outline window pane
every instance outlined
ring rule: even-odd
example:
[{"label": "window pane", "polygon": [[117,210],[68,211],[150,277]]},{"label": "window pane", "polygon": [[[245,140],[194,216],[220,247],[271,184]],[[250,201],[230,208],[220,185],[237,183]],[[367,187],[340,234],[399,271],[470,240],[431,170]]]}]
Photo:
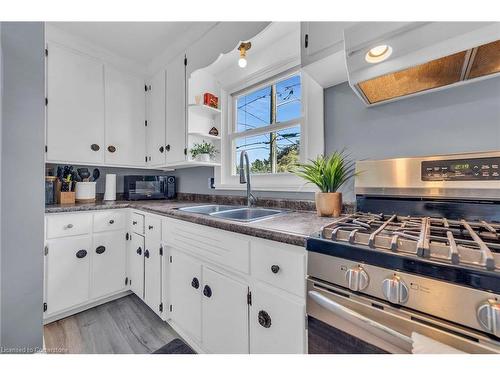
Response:
[{"label": "window pane", "polygon": [[271,111],[270,107],[271,103],[271,86],[266,87],[237,98],[237,122],[236,131],[238,132],[258,128],[269,125],[271,121]]},{"label": "window pane", "polygon": [[284,172],[288,172],[299,162],[300,142],[300,126],[297,126],[281,130],[276,133],[276,172],[280,173]]},{"label": "window pane", "polygon": [[277,103],[276,122],[283,122],[295,119],[301,117],[301,85],[300,76],[298,75],[276,83],[276,93]]},{"label": "window pane", "polygon": [[235,140],[236,152],[236,173],[239,174],[239,167],[241,151],[246,151],[249,157],[251,173],[271,173],[271,168],[269,160],[270,152],[270,134],[262,135],[242,138]]}]

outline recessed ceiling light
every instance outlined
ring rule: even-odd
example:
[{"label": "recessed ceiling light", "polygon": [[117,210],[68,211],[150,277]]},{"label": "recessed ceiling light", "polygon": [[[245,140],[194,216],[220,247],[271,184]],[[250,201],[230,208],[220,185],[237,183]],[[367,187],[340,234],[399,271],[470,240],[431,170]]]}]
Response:
[{"label": "recessed ceiling light", "polygon": [[387,59],[392,53],[392,47],[388,45],[379,45],[372,48],[367,52],[365,56],[365,60],[370,63],[378,63],[383,61]]}]

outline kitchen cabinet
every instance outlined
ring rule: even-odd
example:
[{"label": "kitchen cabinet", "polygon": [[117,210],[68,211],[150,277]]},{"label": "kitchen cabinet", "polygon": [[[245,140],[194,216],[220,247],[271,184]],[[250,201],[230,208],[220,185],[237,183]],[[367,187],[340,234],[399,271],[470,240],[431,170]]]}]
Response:
[{"label": "kitchen cabinet", "polygon": [[205,350],[210,353],[230,354],[243,353],[248,353],[248,304],[247,300],[248,290],[248,286],[231,278],[204,266],[203,268],[202,309],[202,343]]},{"label": "kitchen cabinet", "polygon": [[[166,140],[166,99],[165,95],[166,85],[165,81],[166,77],[166,71],[162,70],[154,75],[148,83],[147,100],[148,105],[147,126],[146,135],[147,133],[147,165],[151,167],[158,166],[164,166],[166,161],[165,138]],[[175,94],[181,96],[181,91]]]},{"label": "kitchen cabinet", "polygon": [[301,62],[303,67],[344,49],[344,40],[343,35],[344,29],[356,23],[354,22],[301,22]]},{"label": "kitchen cabinet", "polygon": [[128,281],[130,289],[133,292],[142,299],[144,299],[144,236],[134,233],[130,236],[130,240],[128,248]]},{"label": "kitchen cabinet", "polygon": [[201,342],[201,306],[202,274],[201,263],[194,258],[174,249],[171,249],[171,261],[169,270],[170,274],[169,282],[170,288],[170,303],[172,307],[170,317],[180,329],[198,342]]},{"label": "kitchen cabinet", "polygon": [[93,243],[91,257],[92,261],[91,274],[91,299],[100,298],[125,289],[126,265],[126,241],[123,231],[112,231],[110,232],[98,233],[93,235]]},{"label": "kitchen cabinet", "polygon": [[257,285],[251,288],[250,325],[250,353],[272,353],[276,354],[287,353],[305,353],[305,322],[306,316],[305,305],[302,300],[293,298],[279,290],[261,285]]},{"label": "kitchen cabinet", "polygon": [[162,302],[162,292],[161,288],[162,274],[162,258],[163,250],[161,244],[161,220],[159,217],[147,215],[145,219],[144,272],[144,300],[149,307],[159,315],[160,315],[163,309]]},{"label": "kitchen cabinet", "polygon": [[110,165],[133,166],[145,166],[146,144],[146,128],[145,124],[146,114],[144,79],[118,70],[106,65],[105,72],[105,159],[105,163]]},{"label": "kitchen cabinet", "polygon": [[83,235],[49,240],[46,245],[46,273],[45,277],[46,289],[45,297],[46,309],[46,314],[51,314],[57,312],[62,311],[85,302],[89,299],[89,287],[90,253],[92,243],[90,235]]},{"label": "kitchen cabinet", "polygon": [[185,161],[186,157],[185,151],[186,145],[186,68],[184,55],[176,57],[167,67],[166,74],[166,160],[167,164],[173,164]]},{"label": "kitchen cabinet", "polygon": [[101,164],[104,160],[104,79],[103,75],[104,67],[103,63],[96,59],[66,47],[53,43],[49,43],[47,61],[47,151],[46,160],[50,162],[63,162]]}]

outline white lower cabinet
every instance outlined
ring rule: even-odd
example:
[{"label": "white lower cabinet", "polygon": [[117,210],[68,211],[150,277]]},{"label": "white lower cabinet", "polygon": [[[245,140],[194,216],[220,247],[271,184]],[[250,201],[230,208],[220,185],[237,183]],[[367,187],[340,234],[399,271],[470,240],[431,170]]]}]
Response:
[{"label": "white lower cabinet", "polygon": [[286,294],[277,289],[257,285],[252,288],[252,302],[250,308],[250,353],[271,353],[275,354],[294,353],[305,353],[306,348],[305,337],[305,322],[306,314],[304,302]]},{"label": "white lower cabinet", "polygon": [[160,316],[163,309],[162,300],[161,279],[162,281],[162,258],[163,250],[161,246],[161,218],[154,216],[145,216],[145,223],[144,268],[144,300],[149,307]]},{"label": "white lower cabinet", "polygon": [[171,312],[170,317],[179,328],[199,343],[201,340],[201,291],[202,287],[201,270],[201,263],[194,258],[172,248],[170,254],[171,258],[169,283]]},{"label": "white lower cabinet", "polygon": [[91,256],[92,263],[91,272],[91,298],[100,298],[114,293],[124,289],[125,285],[126,269],[126,242],[125,237],[122,231],[114,231],[94,234],[92,251]]},{"label": "white lower cabinet", "polygon": [[130,242],[128,248],[128,283],[131,291],[133,292],[142,299],[144,299],[144,236],[134,233],[131,235]]},{"label": "white lower cabinet", "polygon": [[231,278],[204,266],[202,272],[203,276],[202,303],[202,344],[205,350],[210,353],[230,354],[249,353],[248,332],[248,305],[247,300],[248,290],[248,286]]},{"label": "white lower cabinet", "polygon": [[51,240],[47,242],[46,265],[46,290],[45,301],[47,308],[46,315],[61,311],[86,302],[89,298],[89,282],[90,260],[89,253],[92,245],[92,241],[90,235],[85,235]]}]

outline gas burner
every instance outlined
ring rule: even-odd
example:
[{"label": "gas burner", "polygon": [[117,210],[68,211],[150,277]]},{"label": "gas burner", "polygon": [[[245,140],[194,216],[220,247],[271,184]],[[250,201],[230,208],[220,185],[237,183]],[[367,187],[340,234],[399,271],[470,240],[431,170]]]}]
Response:
[{"label": "gas burner", "polygon": [[480,267],[491,271],[500,269],[500,224],[481,221],[449,220],[442,218],[389,215],[358,212],[341,218],[322,228],[322,238],[334,241],[342,241],[367,246],[371,249],[413,255],[419,257],[457,265]]}]

